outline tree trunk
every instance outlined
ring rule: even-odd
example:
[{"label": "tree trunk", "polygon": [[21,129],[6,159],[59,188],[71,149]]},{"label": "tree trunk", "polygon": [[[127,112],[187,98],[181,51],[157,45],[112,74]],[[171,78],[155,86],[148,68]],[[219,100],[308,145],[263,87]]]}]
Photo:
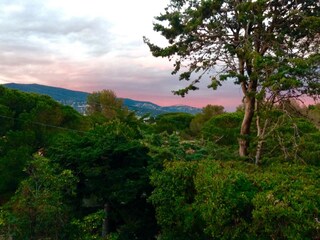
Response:
[{"label": "tree trunk", "polygon": [[105,217],[104,217],[102,225],[102,235],[101,233],[102,238],[104,238],[110,233],[109,226],[109,213],[110,209],[109,208],[109,204],[107,203],[105,203],[104,208]]},{"label": "tree trunk", "polygon": [[259,165],[260,163],[260,161],[262,154],[263,140],[258,140],[258,142],[256,152],[255,161],[255,165]]},{"label": "tree trunk", "polygon": [[262,150],[264,142],[266,135],[266,130],[268,126],[269,121],[267,118],[265,121],[263,127],[261,127],[261,123],[260,116],[257,116],[256,124],[257,128],[257,135],[258,141],[256,150],[255,163],[257,165],[259,165],[262,154]]},{"label": "tree trunk", "polygon": [[250,141],[249,137],[250,133],[250,129],[252,121],[254,115],[255,103],[255,97],[247,94],[245,97],[244,101],[245,109],[244,117],[242,123],[240,132],[239,145],[239,156],[244,157],[248,155],[248,149]]}]

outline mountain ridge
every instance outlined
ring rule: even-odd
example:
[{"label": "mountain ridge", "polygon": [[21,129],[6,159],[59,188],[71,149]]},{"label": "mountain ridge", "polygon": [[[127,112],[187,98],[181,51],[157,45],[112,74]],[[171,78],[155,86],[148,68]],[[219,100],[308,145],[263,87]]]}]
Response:
[{"label": "mountain ridge", "polygon": [[[91,93],[80,91],[72,90],[64,88],[50,86],[33,83],[31,84],[5,83],[7,84],[1,84],[5,87],[22,91],[27,92],[47,95],[51,97],[62,104],[71,106],[78,111],[83,114],[85,113],[86,103],[87,96]],[[156,104],[149,101],[141,101],[128,98],[121,98],[123,101],[124,106],[128,107],[128,110],[135,111],[137,115],[142,115],[149,114],[155,116],[160,114],[178,112],[183,112],[187,113],[194,114],[201,112],[200,108],[193,107],[184,105],[160,106]]]}]

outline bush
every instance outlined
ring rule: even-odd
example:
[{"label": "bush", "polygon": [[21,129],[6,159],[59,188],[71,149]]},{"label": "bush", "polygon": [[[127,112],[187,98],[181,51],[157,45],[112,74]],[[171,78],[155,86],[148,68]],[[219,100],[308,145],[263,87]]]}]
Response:
[{"label": "bush", "polygon": [[161,229],[160,239],[319,239],[320,235],[319,224],[317,220],[319,216],[320,202],[319,196],[320,192],[320,172],[317,167],[297,165],[288,163],[273,165],[264,168],[245,163],[229,161],[224,163],[217,161],[206,161],[196,162],[173,162],[165,164],[165,169],[161,172],[154,172],[151,179],[155,189],[150,198],[151,202],[155,205],[157,214],[156,216]]},{"label": "bush", "polygon": [[240,113],[227,113],[219,115],[213,117],[207,122],[204,125],[202,130],[202,134],[204,138],[214,142],[219,145],[236,145],[238,141],[239,131],[240,133],[240,128],[242,120],[242,114]]}]

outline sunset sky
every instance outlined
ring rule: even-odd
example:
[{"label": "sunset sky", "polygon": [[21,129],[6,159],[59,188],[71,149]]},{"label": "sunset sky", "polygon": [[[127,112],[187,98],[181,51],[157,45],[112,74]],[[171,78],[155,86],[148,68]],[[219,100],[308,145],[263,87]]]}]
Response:
[{"label": "sunset sky", "polygon": [[177,75],[171,76],[172,63],[165,59],[154,58],[149,51],[147,46],[143,43],[142,37],[146,36],[156,43],[165,44],[165,40],[157,33],[153,31],[154,16],[162,12],[168,1],[158,0],[64,0],[0,0],[0,83],[35,83],[89,92],[110,89],[114,90],[118,97],[131,98],[137,100],[150,101],[163,106],[180,104],[201,107],[210,104],[223,105],[228,110],[234,110],[241,102],[241,92],[239,86],[234,86],[232,82],[227,82],[225,86],[216,91],[206,88],[209,79],[203,79],[200,90],[191,93],[184,98],[173,95],[171,91],[186,86],[186,82],[179,82]]}]

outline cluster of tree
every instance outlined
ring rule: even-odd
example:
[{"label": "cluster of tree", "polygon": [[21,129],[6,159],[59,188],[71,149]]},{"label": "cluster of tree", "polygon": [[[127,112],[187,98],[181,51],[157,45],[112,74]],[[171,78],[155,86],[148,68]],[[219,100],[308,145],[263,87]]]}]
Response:
[{"label": "cluster of tree", "polygon": [[[118,234],[123,238],[128,239],[142,238],[150,239],[157,227],[152,206],[146,201],[151,191],[148,166],[150,159],[147,148],[141,141],[142,137],[140,129],[141,121],[122,107],[121,102],[116,106],[116,96],[111,90],[91,94],[88,99],[89,108],[88,116],[82,116],[70,107],[63,106],[48,97],[20,92],[1,87],[0,101],[4,123],[1,127],[1,180],[0,236],[17,239],[94,239],[111,233]],[[93,110],[91,99],[101,95],[98,105],[105,106]]]},{"label": "cluster of tree", "polygon": [[[116,95],[110,90],[93,93],[88,99],[92,99],[99,95],[107,95],[94,102],[96,108],[83,117],[69,107],[63,106],[46,97],[1,88],[1,106],[4,123],[1,127],[1,179],[0,236],[16,239],[195,239],[250,239],[254,238],[277,239],[305,238],[314,239],[320,237],[318,217],[320,203],[317,196],[320,192],[318,181],[319,172],[320,133],[313,121],[320,118],[318,105],[303,107],[294,102],[275,107],[271,119],[273,129],[266,137],[260,167],[253,164],[255,150],[249,156],[253,161],[239,158],[237,147],[243,113],[241,109],[233,113],[226,113],[222,106],[209,105],[196,115],[181,113],[164,114],[154,118],[139,118],[119,104],[115,110]],[[252,148],[256,148],[260,141],[251,138]],[[312,122],[302,113],[312,111]]]},{"label": "cluster of tree", "polygon": [[196,90],[201,77],[216,66],[224,73],[216,76],[217,71],[212,72],[212,81],[209,87],[216,88],[225,80],[232,79],[241,86],[244,94],[243,107],[232,113],[226,113],[221,106],[208,106],[195,116],[183,113],[164,114],[154,118],[137,116],[125,109],[112,90],[105,90],[89,95],[87,116],[81,116],[70,108],[62,106],[47,97],[23,93],[0,87],[0,115],[2,122],[0,129],[0,237],[6,239],[237,239],[320,239],[320,233],[320,181],[320,133],[319,128],[320,104],[304,107],[291,100],[305,94],[316,97],[320,92],[319,71],[319,55],[320,3],[316,1],[284,1],[262,0],[255,1],[171,0],[163,15],[158,17],[154,28],[167,38],[169,46],[163,48],[146,41],[155,56],[168,57],[175,60],[174,74],[181,71],[180,79],[193,80],[190,85],[176,93],[184,96],[190,90]]},{"label": "cluster of tree", "polygon": [[89,123],[78,113],[68,106],[62,106],[48,97],[34,94],[28,94],[14,90],[10,90],[0,86],[0,117],[1,121],[0,136],[0,178],[2,179],[0,183],[0,203],[6,201],[11,194],[15,191],[19,183],[25,175],[22,170],[25,168],[27,161],[31,159],[32,154],[48,146],[52,138],[59,133],[63,133],[67,128],[76,131],[82,131],[89,128]]},{"label": "cluster of tree", "polygon": [[[256,122],[258,130],[257,134],[260,138],[259,149],[263,147],[265,129],[269,126],[269,119],[261,122],[258,116],[274,105],[287,99],[299,97],[303,95],[318,97],[320,93],[320,73],[319,69],[320,61],[320,43],[319,39],[320,19],[320,1],[299,0],[295,1],[261,0],[256,1],[218,0],[183,0],[171,0],[163,13],[155,19],[154,29],[167,39],[168,46],[160,46],[153,44],[148,38],[144,37],[145,42],[155,57],[166,57],[174,62],[174,67],[172,74],[180,73],[179,80],[185,80],[190,83],[184,88],[173,92],[184,97],[189,91],[198,90],[198,85],[201,79],[209,75],[211,80],[208,87],[215,90],[226,81],[233,81],[241,87],[243,94],[244,114],[240,130],[239,145],[239,156],[244,157],[250,153],[251,128],[256,115],[258,119]],[[256,156],[256,163],[260,162],[260,154],[258,149]]]}]

